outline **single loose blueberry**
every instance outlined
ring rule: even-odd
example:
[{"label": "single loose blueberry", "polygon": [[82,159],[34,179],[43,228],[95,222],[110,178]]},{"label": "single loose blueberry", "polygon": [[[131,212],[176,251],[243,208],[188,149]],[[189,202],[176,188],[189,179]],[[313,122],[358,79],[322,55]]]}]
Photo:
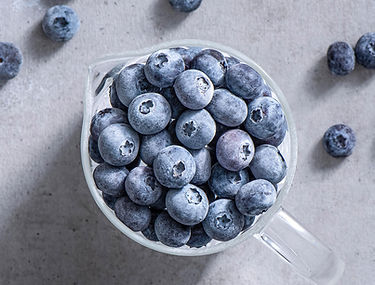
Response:
[{"label": "single loose blueberry", "polygon": [[225,74],[227,70],[227,63],[225,58],[223,54],[217,50],[209,49],[204,49],[198,54],[194,58],[191,63],[191,68],[194,69],[200,70],[208,76],[211,80],[214,86],[217,87],[223,86],[225,82]]},{"label": "single loose blueberry", "polygon": [[206,108],[207,110],[217,122],[218,122],[229,127],[235,127],[241,125],[245,120],[247,116],[248,109],[245,101],[242,99],[234,95],[226,89],[216,89],[213,96],[212,100]]},{"label": "single loose blueberry", "polygon": [[104,161],[100,154],[98,146],[98,142],[96,140],[95,141],[91,135],[90,134],[88,145],[89,154],[92,160],[96,162],[96,163],[100,163],[104,162]]},{"label": "single loose blueberry", "polygon": [[184,61],[186,70],[187,69],[189,69],[191,62],[196,55],[203,49],[199,47],[191,47],[185,48],[181,47],[177,47],[175,48],[171,48],[171,50],[175,51],[180,54]]},{"label": "single loose blueberry", "polygon": [[177,121],[176,126],[176,134],[179,141],[184,145],[189,148],[194,149],[200,149],[211,142],[215,135],[216,130],[216,126],[215,122],[211,116],[206,110],[202,109],[197,111],[190,110],[184,111]]},{"label": "single loose blueberry", "polygon": [[19,73],[21,65],[22,65],[23,61],[22,53],[21,52],[14,44],[6,42],[0,42],[0,80],[9,80],[15,77]]},{"label": "single loose blueberry", "polygon": [[349,44],[345,42],[335,42],[329,46],[327,53],[327,61],[328,67],[331,73],[335,75],[346,75],[353,71],[355,66],[355,56],[353,48]]},{"label": "single loose blueberry", "polygon": [[102,192],[102,197],[107,206],[111,209],[114,210],[114,207],[116,202],[118,198],[118,197],[113,196],[103,193]]},{"label": "single loose blueberry", "polygon": [[265,144],[256,147],[254,157],[250,164],[250,169],[255,178],[260,179],[264,179],[274,184],[278,183],[286,176],[287,168],[286,162],[285,160],[277,148],[271,145]]},{"label": "single loose blueberry", "polygon": [[169,214],[173,219],[182,224],[191,226],[199,223],[203,221],[206,216],[208,211],[209,203],[208,199],[204,191],[198,187],[192,184],[188,184],[180,189],[172,189],[167,192],[166,199],[166,204],[167,210]]},{"label": "single loose blueberry", "polygon": [[67,41],[73,38],[80,26],[80,22],[78,17],[75,11],[70,7],[63,5],[57,5],[50,8],[45,15],[42,22],[42,27],[44,32],[47,37],[54,41],[60,42]]},{"label": "single loose blueberry", "polygon": [[144,69],[145,75],[149,82],[155,86],[160,88],[164,88],[172,86],[174,81],[179,74],[185,70],[185,66],[184,61],[180,54],[172,50],[165,49],[157,51],[150,55],[147,61]]},{"label": "single loose blueberry", "polygon": [[225,57],[227,64],[227,68],[229,68],[234,65],[240,63],[240,60],[232,56],[228,56],[230,57]]},{"label": "single loose blueberry", "polygon": [[137,156],[139,148],[139,136],[129,125],[125,124],[112,124],[106,128],[102,131],[99,137],[98,144],[100,153],[105,162],[115,166],[123,166],[129,164],[135,160]]},{"label": "single loose blueberry", "polygon": [[255,220],[255,216],[244,216],[244,226],[242,230],[242,231],[246,231],[248,229],[253,225]]},{"label": "single loose blueberry", "polygon": [[254,154],[254,145],[252,140],[248,133],[238,129],[234,129],[226,132],[220,137],[217,143],[216,148],[216,156],[218,161],[222,167],[231,171],[238,171],[243,169],[249,165],[253,158]]},{"label": "single loose blueberry", "polygon": [[277,194],[276,190],[272,183],[266,180],[262,179],[258,179],[250,182],[242,186],[236,195],[235,200],[236,205],[238,210],[244,215],[251,216],[255,216],[261,214],[266,211],[275,203]]},{"label": "single loose blueberry", "polygon": [[155,134],[163,130],[168,124],[171,118],[171,108],[168,102],[162,95],[155,93],[147,93],[135,97],[129,106],[128,111],[128,117],[130,125],[138,132],[142,134],[147,135]]},{"label": "single loose blueberry", "polygon": [[151,166],[155,158],[160,151],[164,148],[173,144],[173,141],[171,135],[166,129],[154,135],[143,136],[140,148],[140,155],[142,159],[147,165]]},{"label": "single loose blueberry", "polygon": [[155,228],[154,227],[155,221],[157,217],[160,213],[160,211],[152,210],[151,213],[151,218],[150,222],[148,226],[145,230],[142,231],[142,234],[148,239],[152,241],[159,241],[159,240],[155,232]]},{"label": "single loose blueberry", "polygon": [[190,152],[184,148],[180,146],[173,145],[165,148],[159,152],[153,163],[153,167],[155,176],[160,183],[164,186],[170,188],[180,188],[187,184],[192,180],[194,176],[196,171],[196,167],[194,159]]},{"label": "single loose blueberry", "polygon": [[95,114],[92,118],[90,127],[90,131],[92,136],[94,140],[98,139],[101,132],[107,127],[112,124],[121,123],[128,123],[128,121],[127,114],[122,110],[115,108],[108,108],[101,110]]},{"label": "single loose blueberry", "polygon": [[160,242],[168,246],[173,247],[180,247],[186,244],[190,238],[191,234],[191,229],[189,226],[183,225],[171,218],[167,212],[163,212],[155,219],[155,227],[154,225],[156,235]]},{"label": "single loose blueberry", "polygon": [[188,246],[191,247],[199,248],[207,245],[212,239],[213,238],[210,238],[204,230],[204,229],[201,223],[197,225],[196,225],[191,228],[191,236],[188,242],[187,243]]},{"label": "single loose blueberry", "polygon": [[132,100],[139,95],[156,91],[156,88],[151,85],[147,80],[145,76],[144,69],[144,64],[133,64],[126,67],[120,72],[116,78],[116,87],[117,95],[121,103],[126,106],[129,106]]},{"label": "single loose blueberry", "polygon": [[202,223],[204,229],[208,236],[216,240],[222,241],[226,241],[230,240],[234,238],[242,231],[244,224],[244,217],[237,209],[235,205],[234,201],[227,199],[219,199],[210,204],[208,213],[206,219]]},{"label": "single loose blueberry", "polygon": [[96,167],[93,173],[93,177],[96,185],[99,190],[106,194],[117,197],[123,196],[125,193],[125,180],[128,175],[129,171],[124,167],[117,167],[104,163],[103,163]]},{"label": "single loose blueberry", "polygon": [[115,204],[114,210],[116,215],[119,220],[132,230],[136,232],[145,230],[148,226],[151,220],[151,210],[146,206],[142,206],[138,205],[133,202],[126,196],[125,196],[118,199]]},{"label": "single loose blueberry", "polygon": [[263,82],[262,78],[258,72],[248,65],[243,63],[239,63],[234,65],[229,68],[226,74],[225,81],[226,79],[226,85],[230,91],[236,95],[245,99],[254,99],[260,95],[260,91],[262,90]]},{"label": "single loose blueberry", "polygon": [[195,150],[189,150],[193,157],[196,165],[196,171],[195,175],[191,181],[192,184],[199,185],[203,184],[207,182],[211,175],[211,155],[209,150],[205,148],[201,148],[203,149]]},{"label": "single loose blueberry", "polygon": [[354,131],[348,126],[343,124],[338,124],[330,127],[325,133],[323,139],[323,145],[328,154],[335,157],[345,157],[351,155],[356,143],[356,139]]},{"label": "single loose blueberry", "polygon": [[169,2],[171,5],[176,11],[188,13],[198,9],[201,4],[202,0],[169,0]]},{"label": "single loose blueberry", "polygon": [[212,167],[211,176],[209,180],[209,186],[212,192],[218,196],[216,197],[222,198],[226,198],[233,199],[239,190],[242,186],[250,181],[248,170],[244,169],[239,171],[233,172],[235,171],[230,171],[222,167],[217,163]]},{"label": "single loose blueberry", "polygon": [[143,166],[138,166],[130,171],[126,179],[125,184],[125,189],[128,196],[133,202],[139,205],[150,205],[156,202],[161,196],[163,191],[163,187],[159,183],[154,176],[152,168]]},{"label": "single loose blueberry", "polygon": [[173,88],[171,87],[167,88],[162,89],[160,93],[164,96],[170,105],[172,111],[171,116],[172,119],[177,119],[180,115],[185,109],[185,108],[181,103],[177,97]]},{"label": "single loose blueberry", "polygon": [[357,63],[358,63],[366,68],[373,69],[375,68],[375,33],[366,33],[359,39],[357,43],[355,48],[355,52]]},{"label": "single loose blueberry", "polygon": [[179,101],[187,108],[195,110],[198,110],[203,108],[209,104],[213,96],[214,88],[210,79],[202,72],[198,70],[191,69],[185,71],[178,76],[174,84],[174,90]]}]

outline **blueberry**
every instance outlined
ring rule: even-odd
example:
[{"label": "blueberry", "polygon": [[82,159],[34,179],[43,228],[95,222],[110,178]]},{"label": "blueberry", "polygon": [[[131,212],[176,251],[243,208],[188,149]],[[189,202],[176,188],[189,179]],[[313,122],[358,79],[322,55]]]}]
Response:
[{"label": "blueberry", "polygon": [[226,89],[216,89],[213,96],[212,100],[206,108],[207,110],[217,122],[230,127],[235,127],[241,125],[245,120],[247,116],[248,109],[246,104],[244,100],[234,95]]},{"label": "blueberry", "polygon": [[124,111],[116,108],[108,108],[101,110],[95,114],[92,118],[90,127],[90,131],[92,136],[94,140],[98,139],[101,132],[107,127],[112,124],[121,123],[126,123],[128,122],[127,115]]},{"label": "blueberry", "polygon": [[165,201],[166,197],[167,191],[164,187],[161,195],[157,201],[154,204],[150,205],[150,208],[156,210],[164,210],[166,207]]},{"label": "blueberry", "polygon": [[167,130],[165,130],[153,135],[143,136],[140,148],[140,155],[142,159],[146,164],[151,166],[155,158],[160,151],[164,148],[173,144],[172,138],[170,134]]},{"label": "blueberry", "polygon": [[261,91],[264,84],[262,78],[258,72],[248,65],[243,63],[239,63],[234,65],[229,68],[226,74],[225,81],[226,79],[226,85],[230,91],[236,95],[241,97],[245,99],[254,99],[259,96],[260,96],[259,92]]},{"label": "blueberry", "polygon": [[248,115],[245,122],[245,128],[249,133],[251,135],[261,140],[267,140],[275,136],[280,132],[281,140],[282,141],[285,135],[287,126],[286,119],[282,107],[278,101],[271,97],[259,97],[251,101],[248,105]]},{"label": "blueberry", "polygon": [[91,135],[90,134],[88,145],[89,154],[92,160],[96,162],[96,163],[100,163],[104,162],[104,161],[101,156],[99,150],[98,146],[98,142],[96,140],[95,141]]},{"label": "blueberry", "polygon": [[155,93],[147,93],[138,96],[133,100],[129,106],[128,113],[128,117],[130,125],[138,132],[144,135],[148,135],[155,134],[163,130],[168,124],[171,118],[171,108],[168,102],[162,95]]},{"label": "blueberry", "polygon": [[71,8],[67,6],[63,5],[57,5],[50,8],[45,15],[42,22],[42,27],[44,32],[47,37],[54,41],[60,42],[67,41],[73,38],[80,26],[80,22],[78,17],[75,11]]},{"label": "blueberry", "polygon": [[103,193],[102,192],[102,197],[105,203],[110,209],[114,210],[114,207],[116,202],[118,198],[118,197],[113,196]]},{"label": "blueberry", "polygon": [[181,113],[185,110],[185,108],[181,103],[177,97],[173,88],[171,87],[160,90],[162,91],[161,92],[161,96],[162,94],[166,99],[170,105],[172,110],[171,117],[171,118],[175,119],[179,117]]},{"label": "blueberry", "polygon": [[210,204],[208,213],[206,218],[203,222],[203,227],[208,236],[216,240],[222,241],[226,241],[230,240],[234,238],[242,231],[244,224],[244,217],[237,209],[235,205],[234,201],[227,199],[219,199]]},{"label": "blueberry", "polygon": [[255,154],[253,159],[250,164],[250,169],[255,178],[260,179],[264,179],[274,184],[278,183],[286,176],[287,168],[286,162],[281,154],[277,148],[271,145],[264,144],[259,146],[255,150]]},{"label": "blueberry", "polygon": [[113,108],[117,108],[122,110],[126,112],[127,114],[128,107],[121,103],[121,102],[118,97],[115,84],[115,80],[111,86],[110,85],[109,91],[110,103]]},{"label": "blueberry", "polygon": [[335,42],[329,46],[327,53],[327,59],[328,67],[332,74],[337,75],[346,75],[353,71],[355,66],[355,56],[353,48],[349,44],[345,42]]},{"label": "blueberry", "polygon": [[200,70],[208,76],[211,80],[215,87],[223,86],[225,81],[225,75],[227,68],[227,63],[225,58],[223,54],[217,50],[209,49],[204,49],[198,54],[194,58],[191,63],[191,68],[194,69]]},{"label": "blueberry", "polygon": [[205,148],[201,148],[203,149],[195,150],[189,150],[193,157],[196,165],[196,171],[195,175],[191,181],[192,184],[199,185],[203,184],[207,182],[211,175],[211,156],[210,151]]},{"label": "blueberry", "polygon": [[236,195],[235,200],[236,205],[238,210],[244,215],[251,216],[255,216],[261,214],[266,211],[275,203],[277,194],[275,187],[269,181],[262,179],[258,179],[250,182],[242,186]]},{"label": "blueberry", "polygon": [[180,54],[172,50],[165,49],[157,51],[150,55],[147,61],[144,69],[145,75],[149,82],[155,86],[160,88],[164,88],[172,86],[174,81],[179,74],[185,70],[185,66],[184,61]]},{"label": "blueberry", "polygon": [[356,143],[356,139],[354,131],[350,127],[343,124],[338,124],[330,127],[325,133],[323,139],[323,145],[328,154],[334,157],[345,157],[351,155]]},{"label": "blueberry", "polygon": [[201,4],[202,0],[169,0],[169,2],[174,9],[180,12],[183,12],[188,13],[198,9]]},{"label": "blueberry", "polygon": [[117,197],[123,196],[125,192],[125,180],[128,175],[129,171],[124,167],[117,167],[109,165],[105,163],[103,163],[96,167],[93,173],[93,177],[96,185],[99,190],[106,194]]},{"label": "blueberry", "polygon": [[[258,96],[272,97],[272,91],[270,87],[265,83],[262,84],[262,85],[257,88],[255,92],[257,92],[255,93],[260,95]],[[252,101],[250,100],[252,99],[248,100],[249,101]],[[251,102],[247,102],[249,103]]]},{"label": "blueberry", "polygon": [[22,65],[23,61],[22,53],[21,52],[14,44],[6,42],[0,42],[0,80],[8,80],[14,78],[19,73],[21,65]]},{"label": "blueberry", "polygon": [[233,171],[238,171],[243,169],[248,166],[253,158],[254,154],[254,145],[252,140],[250,136],[245,132],[241,130],[237,129],[233,129],[226,132],[219,138],[216,147],[216,155],[217,159],[221,166],[228,170]]},{"label": "blueberry", "polygon": [[227,64],[227,68],[229,68],[234,65],[240,63],[240,60],[232,56],[228,56],[230,57],[225,57]]},{"label": "blueberry", "polygon": [[196,225],[191,228],[191,236],[188,242],[187,243],[188,246],[191,247],[199,248],[207,245],[212,239],[206,233],[201,223],[197,225]]},{"label": "blueberry", "polygon": [[189,226],[183,225],[171,218],[167,212],[163,212],[155,219],[155,227],[154,225],[156,235],[160,242],[168,246],[173,247],[180,247],[186,244],[190,238],[191,234],[191,229]]},{"label": "blueberry", "polygon": [[262,140],[257,138],[254,135],[252,138],[255,145],[258,146],[262,144],[270,144],[276,147],[280,145],[284,140],[287,130],[288,129],[286,120],[285,119],[283,126],[272,136]]},{"label": "blueberry", "polygon": [[[124,68],[125,64],[124,63],[120,63],[107,72],[100,83],[95,91],[95,94],[98,95],[103,89],[108,79],[112,78],[113,81],[115,81],[115,79],[120,71]],[[118,107],[113,106],[116,108]]]},{"label": "blueberry", "polygon": [[355,52],[357,63],[365,67],[365,68],[374,69],[375,67],[375,33],[366,33],[359,39],[355,47]]},{"label": "blueberry", "polygon": [[190,69],[185,71],[178,76],[174,84],[174,90],[179,101],[186,107],[194,110],[198,110],[203,108],[209,104],[213,96],[214,88],[210,79],[202,71]]},{"label": "blueberry", "polygon": [[151,220],[151,210],[146,206],[141,206],[134,203],[126,196],[125,196],[118,199],[115,204],[114,210],[117,218],[129,228],[134,231],[141,231],[145,230],[148,226]]},{"label": "blueberry", "polygon": [[196,55],[203,49],[199,47],[193,47],[185,48],[181,47],[177,47],[175,48],[171,48],[171,50],[175,51],[180,54],[184,61],[186,70],[190,66],[191,62]]},{"label": "blueberry", "polygon": [[164,186],[170,188],[180,188],[187,184],[192,180],[194,176],[196,171],[196,167],[194,159],[190,153],[187,150],[180,146],[173,145],[165,148],[159,152],[153,163],[154,174],[159,182]]},{"label": "blueberry", "polygon": [[163,192],[163,188],[156,180],[154,176],[152,168],[143,166],[139,166],[131,170],[126,179],[125,184],[125,188],[126,192],[131,200],[135,203],[139,205],[150,205],[154,203],[159,199]]},{"label": "blueberry", "polygon": [[126,67],[118,74],[115,81],[117,94],[120,101],[124,106],[129,106],[132,100],[139,95],[146,93],[153,92],[157,89],[151,85],[147,80],[145,76],[144,69],[144,64],[133,64]]},{"label": "blueberry", "polygon": [[142,234],[148,239],[152,241],[159,241],[158,237],[156,235],[154,226],[155,222],[155,221],[157,217],[160,213],[159,211],[153,210],[151,212],[151,218],[150,222],[148,226],[145,230],[142,231]]},{"label": "blueberry", "polygon": [[177,137],[182,144],[189,148],[194,149],[200,149],[211,142],[215,135],[216,130],[216,126],[215,122],[211,116],[206,110],[202,109],[197,111],[190,110],[184,111],[177,121],[176,126],[176,133]]},{"label": "blueberry", "polygon": [[244,216],[244,226],[242,230],[242,231],[246,231],[247,230],[254,224],[255,220],[255,216]]},{"label": "blueberry", "polygon": [[123,166],[129,164],[134,161],[137,156],[139,148],[139,136],[129,125],[125,124],[112,124],[103,130],[101,134],[98,141],[99,149],[101,155],[105,162],[115,166]]},{"label": "blueberry", "polygon": [[186,184],[183,188],[179,189],[172,189],[167,192],[166,199],[166,204],[167,210],[169,214],[173,219],[182,224],[191,226],[199,223],[203,221],[206,216],[208,211],[209,203],[208,199],[204,191],[198,187],[192,184]]},{"label": "blueberry", "polygon": [[230,171],[222,167],[217,163],[212,167],[212,172],[211,176],[209,180],[209,186],[212,192],[218,196],[216,197],[222,198],[226,198],[233,199],[239,190],[242,186],[250,181],[248,171],[245,169],[239,171],[233,172],[235,171]]}]

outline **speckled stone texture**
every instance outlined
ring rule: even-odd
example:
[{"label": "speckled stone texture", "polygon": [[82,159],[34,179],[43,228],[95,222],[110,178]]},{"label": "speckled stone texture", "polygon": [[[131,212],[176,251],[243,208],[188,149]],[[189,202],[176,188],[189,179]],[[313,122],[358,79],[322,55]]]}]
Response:
[{"label": "speckled stone texture", "polygon": [[[87,0],[63,1],[41,0],[2,0],[0,12],[0,40],[13,42],[23,50],[24,64],[18,77],[0,86],[0,233],[0,284],[187,284],[292,285],[313,284],[301,277],[269,250],[253,239],[217,255],[194,258],[183,258],[163,255],[142,247],[124,236],[108,222],[91,197],[81,169],[79,145],[84,93],[88,65],[104,54],[136,49],[165,41],[186,38],[200,38],[219,42],[233,47],[250,56],[266,70],[280,86],[288,98],[296,122],[300,144],[298,166],[293,186],[285,203],[286,208],[322,240],[333,248],[346,263],[346,270],[340,284],[360,285],[374,283],[373,270],[375,266],[375,210],[375,172],[375,112],[375,71],[365,69],[359,66],[347,77],[336,78],[329,74],[326,63],[326,50],[332,42],[340,40],[355,44],[360,36],[375,26],[375,2],[371,0],[294,1],[248,0],[203,0],[201,7],[190,15],[174,12],[166,0]],[[54,43],[43,36],[40,23],[45,11],[56,2],[71,5],[77,12],[82,21],[80,30],[72,40],[65,44]],[[335,123],[346,123],[356,131],[357,145],[353,155],[343,160],[328,157],[321,144],[321,138],[327,128]]]}]

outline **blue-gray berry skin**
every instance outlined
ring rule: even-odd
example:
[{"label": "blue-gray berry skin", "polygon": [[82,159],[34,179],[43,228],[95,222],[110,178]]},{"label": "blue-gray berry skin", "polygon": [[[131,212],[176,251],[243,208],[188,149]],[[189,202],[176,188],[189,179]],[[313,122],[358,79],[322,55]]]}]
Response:
[{"label": "blue-gray berry skin", "polygon": [[156,202],[161,196],[163,191],[163,187],[159,183],[154,176],[152,168],[144,166],[138,166],[130,171],[126,179],[125,184],[125,189],[128,196],[133,202],[139,205],[150,205]]},{"label": "blue-gray berry skin", "polygon": [[236,205],[238,210],[244,215],[249,216],[254,216],[259,215],[266,211],[274,204],[276,200],[277,194],[276,190],[272,183],[266,180],[262,179],[258,179],[250,182],[242,186],[236,195],[235,200]]},{"label": "blue-gray berry skin", "polygon": [[160,88],[164,88],[172,86],[176,78],[179,74],[185,70],[185,66],[184,61],[180,54],[172,50],[165,49],[157,51],[150,55],[147,61],[144,69],[145,75],[149,82],[155,86]]},{"label": "blue-gray berry skin", "polygon": [[192,226],[202,222],[205,218],[208,212],[209,202],[205,192],[198,187],[192,184],[188,184],[180,189],[172,189],[167,192],[166,199],[166,204],[167,210],[169,214],[173,219],[182,224]]},{"label": "blue-gray berry skin", "polygon": [[345,157],[351,155],[356,143],[356,139],[354,131],[348,126],[343,124],[338,124],[330,127],[325,133],[323,139],[323,145],[328,154],[334,157]]},{"label": "blue-gray berry skin", "polygon": [[144,64],[137,63],[128,66],[123,69],[118,75],[115,80],[117,95],[121,103],[126,106],[129,106],[132,100],[139,95],[156,91],[156,88],[151,85],[147,80],[145,76],[144,69]]},{"label": "blue-gray berry skin", "polygon": [[223,54],[217,50],[209,49],[204,49],[198,54],[194,58],[191,63],[191,68],[194,69],[200,70],[208,76],[211,80],[214,86],[217,87],[223,86],[225,82],[225,76],[227,69],[227,63],[225,58]]},{"label": "blue-gray berry skin", "polygon": [[106,128],[102,131],[99,137],[98,144],[100,153],[105,162],[115,166],[124,166],[129,164],[135,160],[137,156],[139,149],[140,140],[138,135],[129,125],[125,124],[112,124]]},{"label": "blue-gray berry skin", "polygon": [[211,176],[209,180],[209,186],[212,192],[219,198],[226,198],[233,199],[239,190],[242,186],[250,181],[248,170],[244,169],[239,171],[230,171],[224,168],[217,163],[212,167]]},{"label": "blue-gray berry skin", "polygon": [[252,140],[248,133],[239,129],[234,129],[226,132],[219,138],[216,147],[216,157],[221,166],[228,170],[233,171],[238,171],[243,169],[247,167],[252,160],[254,155],[254,145]]},{"label": "blue-gray berry skin", "polygon": [[184,61],[185,65],[185,69],[188,69],[190,66],[191,62],[193,59],[202,49],[201,47],[191,47],[185,48],[181,47],[177,47],[175,48],[171,48],[171,50],[175,51],[180,54]]},{"label": "blue-gray berry skin", "polygon": [[150,135],[155,134],[163,130],[167,126],[170,121],[171,117],[171,108],[167,100],[161,95],[157,93],[147,93],[135,97],[129,106],[128,111],[128,117],[130,125],[138,132],[144,135]]},{"label": "blue-gray berry skin", "polygon": [[287,126],[286,121],[285,115],[281,105],[278,101],[271,97],[266,97],[262,96],[255,99],[248,104],[248,115],[245,122],[245,128],[249,134],[261,140],[267,140],[271,138],[280,132],[283,132],[279,135],[285,134]]},{"label": "blue-gray berry skin", "polygon": [[225,57],[227,64],[227,68],[229,68],[234,65],[240,63],[240,60],[232,56],[228,56],[230,57]]},{"label": "blue-gray berry skin", "polygon": [[374,69],[375,67],[375,33],[366,33],[360,38],[356,44],[355,48],[355,52],[357,63],[365,67],[365,68]]},{"label": "blue-gray berry skin", "polygon": [[160,211],[154,210],[152,210],[151,213],[151,218],[150,222],[148,226],[145,230],[142,231],[142,234],[148,239],[152,241],[159,241],[159,240],[156,235],[154,226],[155,222],[155,221],[157,217],[160,213]]},{"label": "blue-gray berry skin", "polygon": [[255,216],[244,216],[244,226],[242,230],[242,231],[246,231],[247,230],[254,224],[255,220]]},{"label": "blue-gray berry skin", "polygon": [[201,223],[197,225],[196,225],[191,228],[191,236],[187,244],[189,247],[200,248],[207,245],[212,239],[213,238],[210,238],[204,230],[204,229]]},{"label": "blue-gray berry skin", "polygon": [[174,247],[180,247],[186,244],[190,238],[191,234],[191,227],[189,226],[183,225],[171,218],[167,212],[163,212],[159,214],[155,221],[155,225],[154,226],[156,235],[160,242],[167,246]]},{"label": "blue-gray berry skin", "polygon": [[335,42],[329,46],[327,53],[327,61],[328,67],[331,73],[335,75],[346,75],[353,71],[355,66],[355,56],[353,48],[349,44],[345,42]]},{"label": "blue-gray berry skin", "polygon": [[0,42],[0,80],[9,80],[15,77],[16,77],[20,70],[20,68],[23,62],[23,59],[21,51],[13,44],[8,42]]},{"label": "blue-gray berry skin", "polygon": [[166,199],[167,189],[165,188],[164,187],[161,195],[157,201],[154,204],[150,205],[151,210],[152,209],[162,211],[160,210],[165,210],[166,206],[165,199]]},{"label": "blue-gray berry skin", "polygon": [[202,109],[197,111],[193,110],[188,110],[182,113],[177,121],[176,126],[176,134],[179,141],[185,146],[192,149],[200,149],[204,147],[211,142],[215,135],[216,131],[216,126],[215,122],[211,116],[206,110]]},{"label": "blue-gray berry skin", "polygon": [[284,140],[286,133],[288,129],[287,121],[285,119],[284,123],[280,129],[272,136],[262,140],[257,138],[254,136],[252,137],[254,144],[254,145],[258,146],[262,144],[270,144],[276,147],[278,147]]},{"label": "blue-gray berry skin", "polygon": [[176,11],[188,13],[198,9],[201,4],[202,0],[169,0],[169,2],[171,5]]},{"label": "blue-gray berry skin", "polygon": [[91,135],[89,137],[88,147],[90,158],[97,163],[101,163],[104,162],[104,161],[100,154],[98,146],[98,142],[96,140],[95,141]]},{"label": "blue-gray berry skin", "polygon": [[245,120],[247,116],[248,109],[247,108],[246,102],[242,99],[236,96],[226,89],[215,89],[213,97],[206,109],[212,116],[216,121],[226,126],[231,127],[235,127],[241,125]]},{"label": "blue-gray berry skin", "polygon": [[98,140],[100,133],[107,127],[112,124],[121,123],[128,123],[127,113],[122,110],[115,108],[107,108],[102,110],[101,110],[95,114],[92,118],[90,127],[90,131],[92,136],[94,140]]},{"label": "blue-gray berry skin", "polygon": [[254,157],[250,164],[250,169],[252,173],[256,179],[263,179],[267,180],[273,184],[277,184],[286,176],[287,170],[287,165],[285,160],[282,155],[276,147],[266,144],[256,147]]},{"label": "blue-gray berry skin", "polygon": [[125,196],[118,199],[115,204],[114,210],[116,215],[119,220],[132,230],[136,232],[145,230],[148,226],[151,220],[151,210],[146,206],[137,205],[133,202],[126,196]]},{"label": "blue-gray berry skin", "polygon": [[122,103],[119,99],[117,93],[115,84],[115,80],[114,83],[110,86],[109,91],[110,103],[113,108],[117,108],[122,110],[127,113],[128,107],[123,104]]},{"label": "blue-gray berry skin", "polygon": [[210,204],[208,213],[206,218],[202,223],[205,231],[207,235],[216,240],[222,241],[226,241],[230,240],[234,238],[242,231],[244,224],[244,217],[237,209],[233,200],[227,199],[219,199]]},{"label": "blue-gray berry skin", "polygon": [[216,125],[216,132],[214,137],[212,141],[210,142],[209,147],[213,148],[214,149],[216,148],[216,144],[218,140],[221,136],[223,134],[227,131],[231,129],[231,128],[221,124],[215,121]]},{"label": "blue-gray berry skin", "polygon": [[161,95],[163,95],[166,99],[170,105],[172,110],[171,117],[173,119],[177,119],[184,110],[186,109],[181,103],[177,97],[173,88],[171,87],[167,88],[165,88],[160,91]]},{"label": "blue-gray berry skin", "polygon": [[42,27],[44,32],[47,37],[54,41],[61,42],[67,41],[73,38],[80,26],[80,22],[78,17],[75,11],[71,8],[67,6],[63,5],[57,5],[50,8],[45,15],[42,22]]},{"label": "blue-gray berry skin", "polygon": [[114,207],[116,202],[118,198],[118,197],[113,196],[103,193],[102,192],[102,197],[105,203],[110,209],[114,210]]},{"label": "blue-gray berry skin", "polygon": [[124,68],[125,64],[126,63],[120,63],[114,67],[109,71],[106,73],[102,80],[99,84],[95,91],[95,94],[98,95],[103,89],[107,81],[107,79],[112,78],[113,81],[115,81],[115,79],[120,71]]},{"label": "blue-gray berry skin", "polygon": [[[260,95],[258,96],[272,97],[272,91],[270,87],[265,83],[264,83],[256,89],[255,93],[258,94]],[[249,101],[246,103],[250,103],[251,102],[251,98],[250,100],[246,100]]]},{"label": "blue-gray berry skin", "polygon": [[239,63],[231,66],[227,71],[225,79],[226,81],[226,85],[229,90],[236,95],[245,99],[254,99],[260,95],[261,88],[264,84],[262,78],[258,72],[248,65],[243,63]]},{"label": "blue-gray berry skin", "polygon": [[125,181],[128,175],[129,171],[124,167],[117,167],[104,163],[102,163],[96,167],[93,173],[93,177],[96,185],[99,190],[106,194],[117,197],[123,196],[125,193]]},{"label": "blue-gray berry skin", "polygon": [[211,155],[209,150],[205,148],[201,148],[203,149],[195,150],[189,150],[193,157],[196,165],[196,171],[195,175],[192,180],[191,183],[197,185],[201,185],[207,182],[211,175]]},{"label": "blue-gray berry skin", "polygon": [[210,102],[213,96],[214,91],[214,87],[211,81],[206,74],[198,70],[191,69],[183,72],[177,77],[173,87],[176,95],[180,102],[187,108],[194,110],[198,110],[203,108],[207,106]]},{"label": "blue-gray berry skin", "polygon": [[168,130],[164,129],[164,130],[156,134],[152,135],[143,136],[140,148],[140,155],[142,159],[147,165],[152,166],[152,164],[155,158],[160,151],[164,148],[173,144],[173,141],[171,136]]},{"label": "blue-gray berry skin", "polygon": [[155,176],[160,183],[164,186],[170,188],[180,188],[187,184],[192,180],[194,176],[196,171],[196,167],[194,159],[190,152],[184,148],[180,146],[175,145],[171,145],[161,150],[158,154],[153,163],[153,167]]}]

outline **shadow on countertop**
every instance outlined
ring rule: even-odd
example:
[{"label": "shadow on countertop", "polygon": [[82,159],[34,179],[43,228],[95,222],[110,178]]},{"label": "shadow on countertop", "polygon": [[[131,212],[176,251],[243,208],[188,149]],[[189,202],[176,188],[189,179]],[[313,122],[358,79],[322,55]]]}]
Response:
[{"label": "shadow on countertop", "polygon": [[339,167],[343,162],[345,158],[338,158],[330,156],[326,151],[323,146],[323,138],[321,138],[315,145],[312,152],[312,162],[313,170],[317,171],[318,172],[323,171],[321,170],[325,171]]},{"label": "shadow on countertop", "polygon": [[184,21],[188,16],[189,18],[189,13],[185,13],[176,11],[170,5],[168,0],[157,0],[153,1],[153,5],[152,9],[153,9],[151,18],[154,22],[156,27],[161,31],[174,29]]}]

